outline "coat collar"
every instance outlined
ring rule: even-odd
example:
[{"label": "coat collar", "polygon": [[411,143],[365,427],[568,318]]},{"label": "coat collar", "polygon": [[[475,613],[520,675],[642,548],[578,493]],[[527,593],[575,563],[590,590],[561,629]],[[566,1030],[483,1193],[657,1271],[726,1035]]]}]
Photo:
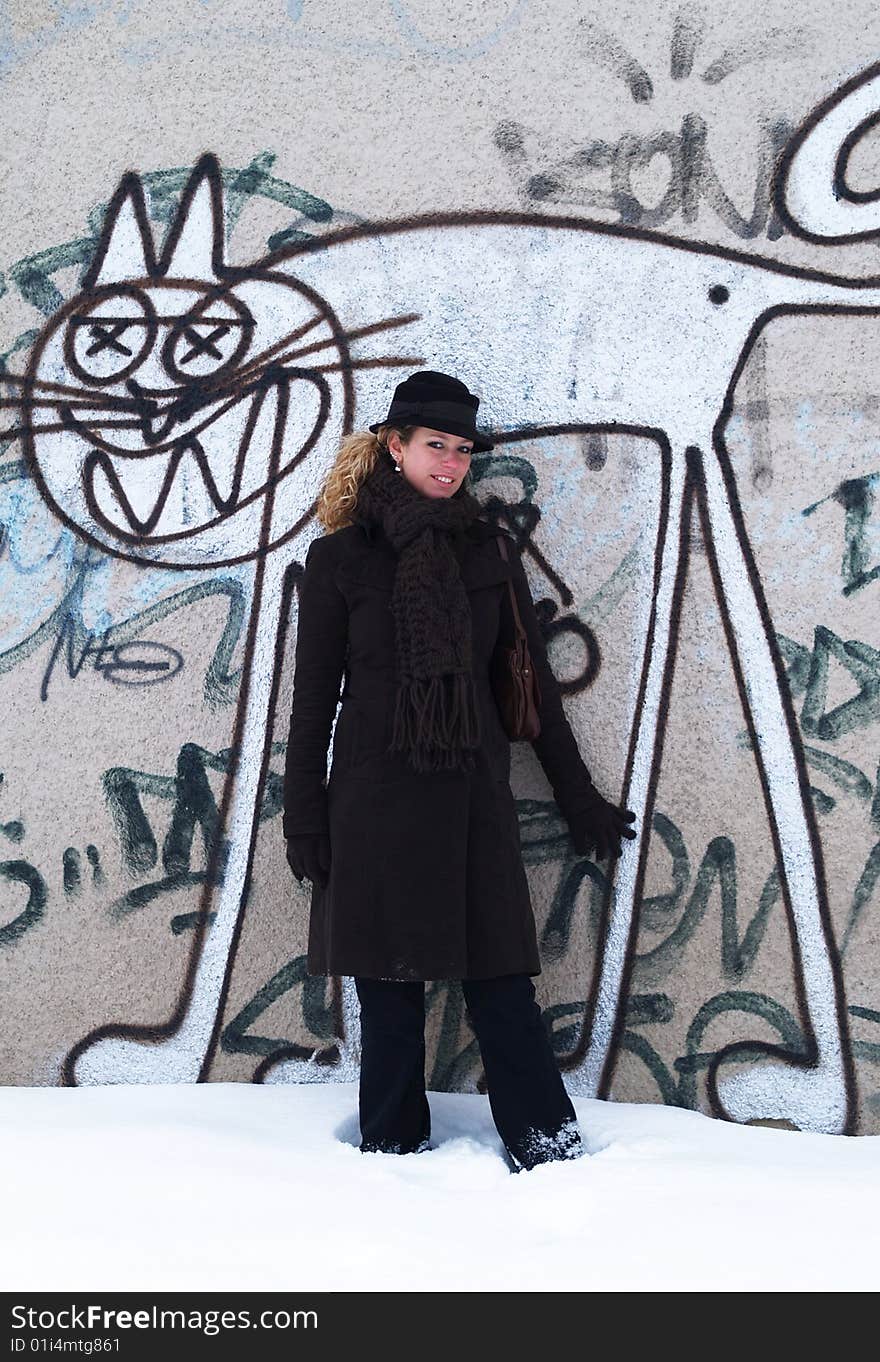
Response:
[{"label": "coat collar", "polygon": [[[511,567],[502,557],[493,541],[498,532],[488,519],[478,518],[468,528],[466,534],[467,549],[461,562],[461,577],[467,590],[511,579]],[[349,556],[343,566],[343,571],[357,580],[390,589],[395,577],[397,557],[379,526],[357,525],[361,546]]]},{"label": "coat collar", "polygon": [[[466,539],[473,543],[480,544],[500,533],[487,517],[479,516],[467,528],[465,534]],[[375,522],[371,523],[358,523],[370,545],[378,544],[388,548],[388,541],[381,524]]]}]

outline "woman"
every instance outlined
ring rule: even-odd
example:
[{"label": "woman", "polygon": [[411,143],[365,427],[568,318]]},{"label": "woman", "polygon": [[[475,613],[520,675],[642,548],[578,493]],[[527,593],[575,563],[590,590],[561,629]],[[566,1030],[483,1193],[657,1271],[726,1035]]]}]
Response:
[{"label": "woman", "polygon": [[[579,852],[618,855],[635,815],[609,804],[595,788],[568,725],[514,539],[506,535],[509,563],[499,553],[497,534],[469,489],[471,455],[493,448],[474,427],[479,400],[455,377],[421,370],[398,385],[385,419],[344,439],[318,501],[318,517],[329,532],[310,544],[300,588],[293,705],[285,772],[283,829],[292,873],[312,881],[307,967],[310,974],[353,976],[361,1007],[360,1150],[408,1153],[429,1148],[430,1114],[425,1091],[424,982],[459,978],[482,1056],[492,1115],[515,1171],[584,1152],[575,1115],[552,1051],[531,980],[541,969],[510,776],[510,746],[490,687],[490,661],[498,636],[512,636],[508,582],[512,579],[541,693],[541,735],[532,742]],[[328,744],[343,681],[329,783],[325,779]]]}]

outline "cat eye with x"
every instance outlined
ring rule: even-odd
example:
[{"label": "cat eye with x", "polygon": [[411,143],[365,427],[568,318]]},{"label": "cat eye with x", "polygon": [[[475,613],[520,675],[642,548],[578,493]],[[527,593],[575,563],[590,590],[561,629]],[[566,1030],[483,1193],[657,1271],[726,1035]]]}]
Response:
[{"label": "cat eye with x", "polygon": [[141,391],[159,397],[171,391],[162,381],[165,376],[184,387],[235,366],[248,349],[254,332],[254,319],[241,300],[230,296],[204,298],[184,309],[158,311],[144,291],[123,288],[69,317],[65,346],[66,357],[79,380],[93,387],[122,382],[148,363],[159,341],[156,357],[162,369],[152,366],[152,384],[141,383]]}]

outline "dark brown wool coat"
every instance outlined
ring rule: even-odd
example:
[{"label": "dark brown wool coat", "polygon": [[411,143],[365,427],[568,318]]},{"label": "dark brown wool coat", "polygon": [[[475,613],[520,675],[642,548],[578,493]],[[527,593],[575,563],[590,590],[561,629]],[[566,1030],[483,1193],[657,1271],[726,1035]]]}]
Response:
[{"label": "dark brown wool coat", "polygon": [[[522,857],[516,808],[510,785],[510,746],[489,686],[489,662],[501,627],[506,638],[513,633],[507,582],[512,577],[542,696],[542,733],[533,744],[563,814],[590,780],[565,714],[515,542],[507,535],[510,565],[501,558],[493,526],[478,518],[468,530],[459,565],[472,613],[474,670],[483,741],[474,771],[415,772],[402,753],[388,754],[396,690],[394,621],[390,603],[397,558],[381,530],[351,525],[312,542],[300,583],[293,702],[284,784],[284,834],[329,831],[332,864],[327,887],[312,887],[307,966],[309,973],[405,979],[458,979],[541,972],[535,924]],[[325,780],[328,747],[342,685],[329,782]]]}]

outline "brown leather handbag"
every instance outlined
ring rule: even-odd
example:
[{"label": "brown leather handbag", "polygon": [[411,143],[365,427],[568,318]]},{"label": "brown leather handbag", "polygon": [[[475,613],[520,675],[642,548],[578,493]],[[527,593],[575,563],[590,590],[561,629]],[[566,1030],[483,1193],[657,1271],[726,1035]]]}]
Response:
[{"label": "brown leather handbag", "polygon": [[[533,740],[539,736],[541,729],[540,717],[541,697],[537,676],[530,658],[526,634],[523,627],[512,581],[508,580],[515,631],[513,646],[499,638],[490,662],[490,680],[500,717],[508,737],[512,741]],[[506,562],[510,561],[504,537],[498,536],[499,551]]]}]

